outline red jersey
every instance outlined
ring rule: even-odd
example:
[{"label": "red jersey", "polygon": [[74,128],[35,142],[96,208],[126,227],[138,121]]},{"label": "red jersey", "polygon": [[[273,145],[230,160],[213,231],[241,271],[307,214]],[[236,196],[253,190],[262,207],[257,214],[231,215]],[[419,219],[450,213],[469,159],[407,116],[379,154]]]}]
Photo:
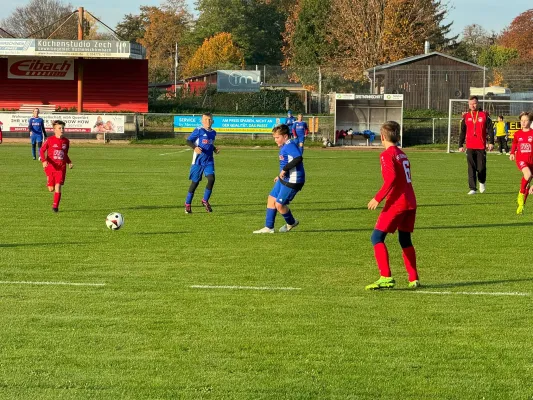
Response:
[{"label": "red jersey", "polygon": [[463,121],[466,128],[466,148],[471,149],[478,149],[485,150],[486,146],[487,132],[487,126],[489,117],[487,113],[483,111],[469,111],[463,115]]},{"label": "red jersey", "polygon": [[64,137],[58,138],[54,136],[50,136],[44,143],[40,150],[40,157],[43,162],[45,160],[57,170],[66,169],[66,164],[70,164],[71,161],[68,155],[69,145],[69,140]]},{"label": "red jersey", "polygon": [[517,163],[522,161],[530,165],[533,164],[533,130],[529,129],[526,133],[524,130],[515,131],[511,149],[511,154],[515,154],[515,160]]},{"label": "red jersey", "polygon": [[416,199],[412,185],[411,176],[410,163],[406,155],[401,149],[396,146],[390,146],[388,149],[381,153],[380,158],[382,175],[384,180],[383,186],[374,197],[379,203],[386,197],[386,203],[383,210],[393,209],[399,211],[416,209]]}]

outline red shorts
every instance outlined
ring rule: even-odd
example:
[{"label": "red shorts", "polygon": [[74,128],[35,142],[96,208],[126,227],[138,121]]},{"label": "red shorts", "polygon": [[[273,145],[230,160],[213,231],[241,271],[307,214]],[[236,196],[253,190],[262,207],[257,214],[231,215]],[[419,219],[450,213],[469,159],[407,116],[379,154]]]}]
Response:
[{"label": "red shorts", "polygon": [[393,233],[397,230],[408,232],[413,232],[415,223],[416,213],[416,209],[410,210],[403,210],[401,211],[389,209],[386,211],[382,211],[378,218],[376,224],[375,229],[388,233]]},{"label": "red shorts", "polygon": [[52,165],[49,164],[45,169],[45,173],[47,177],[47,186],[49,187],[53,187],[57,184],[63,185],[65,180],[66,174],[66,168],[64,169],[59,170],[55,169]]},{"label": "red shorts", "polygon": [[519,170],[521,170],[526,167],[528,167],[533,173],[533,165],[530,161],[529,163],[530,160],[518,160],[517,158],[516,163],[516,164]]}]

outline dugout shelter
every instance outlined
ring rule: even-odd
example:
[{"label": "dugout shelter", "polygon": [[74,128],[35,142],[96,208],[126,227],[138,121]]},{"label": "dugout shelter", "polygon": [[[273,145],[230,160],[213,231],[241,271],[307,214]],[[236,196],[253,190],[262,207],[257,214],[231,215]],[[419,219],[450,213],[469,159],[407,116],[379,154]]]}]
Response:
[{"label": "dugout shelter", "polygon": [[[374,135],[379,140],[379,133],[381,125],[387,121],[393,120],[399,123],[401,127],[401,142],[403,142],[403,94],[364,94],[342,93],[334,93],[334,130],[335,134],[334,145],[349,145],[360,144],[368,146],[373,144],[381,144],[378,140],[372,141]],[[344,135],[338,135],[344,131]]]}]

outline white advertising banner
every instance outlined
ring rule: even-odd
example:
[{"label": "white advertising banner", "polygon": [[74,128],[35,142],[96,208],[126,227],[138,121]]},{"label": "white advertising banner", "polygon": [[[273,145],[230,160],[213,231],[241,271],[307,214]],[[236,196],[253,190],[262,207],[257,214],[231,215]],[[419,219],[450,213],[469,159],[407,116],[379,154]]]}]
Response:
[{"label": "white advertising banner", "polygon": [[31,57],[8,57],[8,79],[35,79],[70,80],[74,80],[74,59],[56,58],[39,58],[29,56]]},{"label": "white advertising banner", "polygon": [[[43,114],[39,116],[44,119],[46,132],[51,136],[53,131],[52,124],[53,120],[61,120],[65,122],[65,131],[67,138],[69,132],[76,133],[124,133],[125,116],[121,115],[104,114],[100,115],[96,114],[87,115],[73,114]],[[0,124],[4,132],[29,132],[28,126],[28,122],[32,115],[31,113],[6,113],[0,115]]]}]

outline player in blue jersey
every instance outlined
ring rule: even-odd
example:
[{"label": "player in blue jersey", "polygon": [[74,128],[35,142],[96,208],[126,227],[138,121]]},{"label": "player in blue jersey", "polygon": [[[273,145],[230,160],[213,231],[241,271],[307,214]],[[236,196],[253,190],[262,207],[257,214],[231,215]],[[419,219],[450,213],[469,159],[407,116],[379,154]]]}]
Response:
[{"label": "player in blue jersey", "polygon": [[303,155],[304,147],[304,143],[309,131],[307,123],[303,121],[303,115],[298,113],[297,118],[292,127],[292,135],[295,139]]},{"label": "player in blue jersey", "polygon": [[43,119],[39,117],[39,108],[34,108],[32,117],[31,117],[28,122],[29,135],[31,140],[32,154],[33,160],[36,160],[37,155],[36,150],[36,145],[40,151],[43,141],[46,137],[46,133]]},{"label": "player in blue jersey", "polygon": [[274,186],[267,199],[266,220],[264,228],[255,231],[252,233],[274,233],[275,216],[279,210],[285,220],[286,224],[279,229],[279,232],[287,232],[299,225],[299,221],[293,217],[288,205],[302,188],[305,182],[305,173],[304,169],[303,158],[299,148],[290,137],[290,132],[287,125],[282,124],[273,128],[273,136],[276,143],[280,148],[279,155],[280,170],[278,175],[274,179]]},{"label": "player in blue jersey", "polygon": [[207,179],[207,183],[202,201],[202,204],[208,213],[212,213],[212,208],[209,201],[215,181],[214,159],[213,154],[218,154],[219,150],[214,144],[216,136],[216,131],[211,129],[213,122],[213,118],[211,113],[204,113],[202,116],[202,126],[195,129],[187,139],[187,144],[192,148],[194,153],[190,170],[189,178],[191,182],[185,202],[185,213],[189,214],[192,213],[191,204],[196,190],[204,174]]},{"label": "player in blue jersey", "polygon": [[292,131],[293,125],[295,123],[296,119],[293,115],[291,110],[288,110],[287,114],[287,118],[285,120],[285,125],[287,125],[289,129],[289,133],[293,132]]}]

